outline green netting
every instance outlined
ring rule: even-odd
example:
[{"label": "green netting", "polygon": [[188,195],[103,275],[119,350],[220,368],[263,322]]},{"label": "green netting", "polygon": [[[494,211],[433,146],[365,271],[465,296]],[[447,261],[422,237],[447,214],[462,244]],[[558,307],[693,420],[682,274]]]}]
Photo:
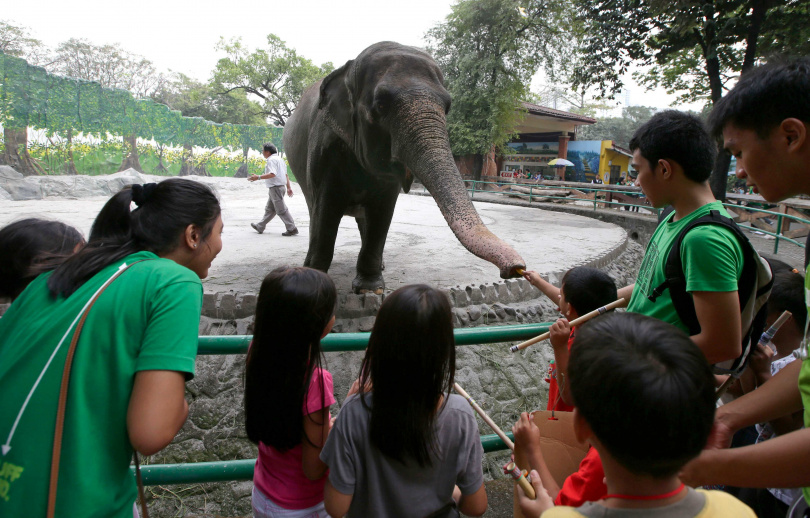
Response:
[{"label": "green netting", "polygon": [[103,137],[107,135],[134,136],[170,146],[196,146],[210,149],[220,147],[246,152],[251,149],[260,151],[264,142],[272,142],[282,150],[282,129],[266,126],[251,126],[214,123],[200,118],[183,117],[180,113],[148,99],[139,101],[128,91],[101,87],[99,83],[85,81],[54,75],[41,68],[29,65],[25,60],[0,53],[0,125],[11,128],[31,127],[52,134],[84,133]]}]

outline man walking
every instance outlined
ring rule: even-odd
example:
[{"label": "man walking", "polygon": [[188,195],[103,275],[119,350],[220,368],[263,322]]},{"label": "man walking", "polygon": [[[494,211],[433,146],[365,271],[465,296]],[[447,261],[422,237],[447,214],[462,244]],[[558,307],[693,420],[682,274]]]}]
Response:
[{"label": "man walking", "polygon": [[293,236],[299,233],[284,200],[285,186],[288,196],[292,197],[293,193],[287,173],[286,163],[279,157],[276,146],[271,143],[265,143],[263,147],[263,155],[266,159],[266,166],[263,175],[252,175],[247,179],[252,182],[263,178],[269,190],[269,198],[265,208],[265,213],[261,221],[257,223],[251,223],[251,227],[261,235],[267,225],[277,214],[284,223],[287,230],[281,234],[285,236]]}]

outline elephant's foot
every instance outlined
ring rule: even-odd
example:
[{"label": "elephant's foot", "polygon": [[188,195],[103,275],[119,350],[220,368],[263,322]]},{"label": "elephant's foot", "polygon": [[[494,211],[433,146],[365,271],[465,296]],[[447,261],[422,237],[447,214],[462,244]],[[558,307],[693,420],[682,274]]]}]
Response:
[{"label": "elephant's foot", "polygon": [[385,285],[382,275],[370,276],[365,276],[358,274],[352,282],[352,289],[355,294],[372,293],[382,295],[384,291]]}]

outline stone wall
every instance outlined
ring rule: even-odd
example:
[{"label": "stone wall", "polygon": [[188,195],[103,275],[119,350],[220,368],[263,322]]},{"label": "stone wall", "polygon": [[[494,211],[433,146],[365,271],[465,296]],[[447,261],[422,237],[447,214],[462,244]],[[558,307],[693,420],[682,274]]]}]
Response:
[{"label": "stone wall", "polygon": [[[258,450],[245,437],[242,401],[244,366],[244,355],[202,356],[197,359],[197,377],[187,384],[187,396],[190,402],[189,419],[173,443],[161,453],[148,459],[148,463],[174,463],[255,458]],[[548,343],[544,342],[516,354],[510,353],[508,343],[458,347],[456,381],[470,393],[502,429],[509,430],[521,412],[545,408],[548,392],[545,376],[553,353]],[[496,285],[450,289],[449,293],[454,304],[456,327],[465,327],[526,321],[553,321],[558,315],[554,304],[520,282],[507,281]],[[249,516],[251,511],[250,504],[251,481],[148,487],[152,516],[159,517],[197,515],[220,516]],[[337,403],[331,411],[336,414],[352,381],[357,378],[363,352],[326,353],[325,366],[334,376]],[[618,287],[634,281],[644,251],[639,243],[629,240],[609,260],[605,258],[597,265],[615,278]],[[201,334],[248,334],[252,326],[252,318],[220,319],[208,315],[201,322]],[[352,298],[360,302],[359,306],[343,306],[344,324],[349,327],[369,317],[362,312],[378,306],[379,302],[371,296]],[[501,477],[508,454],[504,451],[486,454],[484,466],[486,480]],[[244,296],[227,297],[211,294],[208,307],[218,300],[237,314],[235,307],[251,299]],[[479,418],[481,434],[493,433]],[[554,274],[551,281],[558,284],[560,275]]]}]

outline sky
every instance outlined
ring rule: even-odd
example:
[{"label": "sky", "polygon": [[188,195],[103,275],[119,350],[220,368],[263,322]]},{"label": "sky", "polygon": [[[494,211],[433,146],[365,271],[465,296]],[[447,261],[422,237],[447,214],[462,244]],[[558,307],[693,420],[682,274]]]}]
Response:
[{"label": "sky", "polygon": [[[52,47],[72,37],[85,38],[96,44],[120,43],[124,49],[151,60],[159,70],[180,72],[200,80],[207,80],[221,54],[214,49],[221,37],[227,39],[238,37],[251,49],[263,46],[269,33],[274,33],[303,56],[318,64],[331,61],[337,68],[375,42],[389,40],[408,45],[425,46],[424,34],[448,15],[454,0],[262,0],[137,0],[133,1],[83,0],[72,2],[49,0],[30,2],[8,0],[3,7],[0,19],[29,28],[33,37]],[[630,104],[666,108],[674,98],[661,91],[646,92],[629,78]],[[532,83],[535,91],[543,80],[539,74]]]}]

